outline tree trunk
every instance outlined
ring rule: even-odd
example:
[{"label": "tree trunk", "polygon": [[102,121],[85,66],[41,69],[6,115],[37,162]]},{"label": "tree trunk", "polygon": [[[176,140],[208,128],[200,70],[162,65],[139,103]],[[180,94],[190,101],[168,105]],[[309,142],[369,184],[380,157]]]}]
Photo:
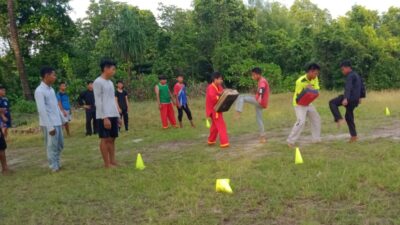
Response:
[{"label": "tree trunk", "polygon": [[24,96],[26,100],[33,100],[33,96],[31,91],[29,87],[29,85],[23,60],[20,50],[18,33],[14,9],[14,0],[7,0],[7,5],[9,24],[10,34],[10,38],[11,46],[13,50],[15,56],[17,69],[18,71]]}]

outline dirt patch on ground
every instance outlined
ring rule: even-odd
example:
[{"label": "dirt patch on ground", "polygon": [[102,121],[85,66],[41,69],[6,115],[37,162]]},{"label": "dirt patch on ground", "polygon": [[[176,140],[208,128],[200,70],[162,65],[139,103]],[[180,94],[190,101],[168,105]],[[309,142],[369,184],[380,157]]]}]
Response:
[{"label": "dirt patch on ground", "polygon": [[[280,154],[280,151],[276,151],[276,149],[269,149],[269,143],[277,143],[282,144],[282,149],[287,150],[289,149],[286,144],[287,135],[291,132],[289,128],[274,132],[268,132],[267,135],[268,144],[258,142],[260,141],[257,133],[239,135],[230,137],[231,147],[227,150],[220,150],[219,146],[209,147],[206,142],[208,134],[200,134],[199,137],[194,140],[186,141],[173,141],[160,144],[147,146],[139,150],[150,155],[150,159],[161,151],[175,153],[193,151],[194,146],[198,147],[200,143],[204,143],[202,150],[215,153],[216,160],[235,159],[239,159],[243,158],[250,159],[254,159],[269,155],[273,155]],[[379,139],[388,139],[398,141],[400,141],[400,120],[395,120],[389,125],[378,127],[370,132],[365,134],[360,134],[360,141]],[[35,152],[43,151],[43,148],[30,148],[16,151],[8,151],[7,153],[9,157],[9,164],[14,167],[18,167],[28,160],[32,161],[31,155]],[[341,133],[322,135],[322,141],[324,142],[347,141],[350,135],[346,132]],[[305,135],[302,136],[298,143],[300,147],[309,145],[312,143],[312,139],[310,135],[307,135],[308,127],[305,127]],[[41,157],[35,157],[35,163],[45,164],[46,160]],[[130,149],[120,150],[119,154],[129,153]],[[132,142],[140,142],[143,140],[136,139]]]}]

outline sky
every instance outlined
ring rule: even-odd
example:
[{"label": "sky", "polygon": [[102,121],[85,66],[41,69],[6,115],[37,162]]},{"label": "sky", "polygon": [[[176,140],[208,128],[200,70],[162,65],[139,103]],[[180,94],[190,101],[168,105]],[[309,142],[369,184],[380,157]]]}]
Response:
[{"label": "sky", "polygon": [[[329,10],[332,16],[336,18],[336,17],[344,15],[346,12],[350,10],[353,5],[357,4],[365,6],[369,9],[377,10],[380,12],[385,12],[391,6],[400,7],[400,0],[310,0],[314,3],[317,4],[320,8]],[[145,9],[150,10],[154,13],[154,15],[158,16],[158,3],[161,2],[166,5],[175,5],[179,7],[184,9],[188,9],[192,8],[191,4],[192,0],[118,0],[121,2],[126,2],[132,5],[137,6],[141,9]],[[89,5],[90,0],[71,0],[70,4],[73,9],[70,13],[70,16],[75,20],[79,18],[85,17],[85,13]],[[295,0],[275,0],[289,7],[290,7]]]}]

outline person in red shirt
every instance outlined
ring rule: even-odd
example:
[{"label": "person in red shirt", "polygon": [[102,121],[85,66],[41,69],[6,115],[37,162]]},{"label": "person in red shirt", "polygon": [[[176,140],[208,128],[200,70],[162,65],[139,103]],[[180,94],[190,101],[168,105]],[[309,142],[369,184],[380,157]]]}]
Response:
[{"label": "person in red shirt", "polygon": [[176,104],[178,111],[178,119],[181,129],[183,126],[182,120],[183,116],[183,112],[184,110],[193,128],[195,127],[193,120],[191,111],[189,107],[187,94],[186,89],[186,85],[184,81],[184,75],[180,74],[176,77],[177,82],[174,87],[174,95],[176,99]]},{"label": "person in red shirt", "polygon": [[244,104],[245,102],[255,106],[256,112],[256,120],[258,124],[260,136],[260,142],[265,143],[266,141],[264,124],[263,119],[263,109],[266,109],[268,106],[270,90],[268,82],[262,75],[262,70],[257,67],[252,70],[252,79],[258,82],[257,92],[255,96],[247,96],[241,95],[238,99],[236,104],[237,118],[239,119],[241,114],[243,111]]},{"label": "person in red shirt", "polygon": [[222,86],[223,78],[222,74],[218,72],[214,72],[212,76],[212,83],[207,87],[206,96],[206,117],[212,121],[209,138],[208,139],[208,145],[212,145],[216,144],[217,137],[219,136],[220,142],[220,147],[225,148],[229,147],[229,140],[228,136],[225,122],[222,113],[214,111],[214,108],[218,101],[224,90]]}]

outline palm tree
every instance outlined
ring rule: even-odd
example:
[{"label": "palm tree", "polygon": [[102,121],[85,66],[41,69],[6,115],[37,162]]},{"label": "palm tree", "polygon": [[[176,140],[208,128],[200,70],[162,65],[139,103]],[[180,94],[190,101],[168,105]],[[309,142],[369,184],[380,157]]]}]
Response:
[{"label": "palm tree", "polygon": [[19,42],[19,38],[14,9],[14,0],[7,0],[7,6],[9,22],[10,36],[10,38],[11,46],[15,56],[17,69],[18,71],[24,96],[26,100],[33,100],[33,96],[31,91],[29,87],[29,84],[27,78],[25,67],[22,56],[20,50]]}]

